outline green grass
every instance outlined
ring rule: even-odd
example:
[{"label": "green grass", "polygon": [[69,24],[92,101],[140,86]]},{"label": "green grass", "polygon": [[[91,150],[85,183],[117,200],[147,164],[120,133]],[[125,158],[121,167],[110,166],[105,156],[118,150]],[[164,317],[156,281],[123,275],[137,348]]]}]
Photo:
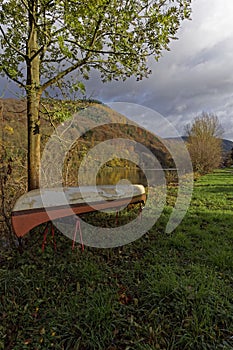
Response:
[{"label": "green grass", "polygon": [[52,349],[83,350],[95,349],[102,350],[178,350],[233,349],[233,221],[233,173],[226,170],[219,170],[198,180],[195,184],[191,206],[179,227],[172,234],[165,234],[164,230],[171,208],[167,206],[155,226],[139,240],[121,248],[103,249],[85,248],[83,254],[79,248],[72,252],[70,240],[64,236],[57,234],[58,252],[53,251],[52,245],[48,244],[43,254],[41,250],[42,237],[39,233],[25,241],[25,250],[21,256],[17,251],[3,254],[0,273],[1,287],[1,296],[0,349],[8,350],[48,350]]}]

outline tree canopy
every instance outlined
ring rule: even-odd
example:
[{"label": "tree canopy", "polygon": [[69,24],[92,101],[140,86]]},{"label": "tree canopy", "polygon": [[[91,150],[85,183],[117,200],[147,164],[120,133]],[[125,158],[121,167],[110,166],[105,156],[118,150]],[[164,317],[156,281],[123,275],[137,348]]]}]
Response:
[{"label": "tree canopy", "polygon": [[150,69],[148,65],[148,57],[153,56],[157,61],[164,50],[168,50],[170,40],[174,39],[182,21],[190,17],[191,7],[191,0],[95,0],[0,0],[0,16],[1,20],[0,33],[1,56],[0,61],[0,72],[24,88],[27,96],[29,153],[29,179],[34,177],[34,181],[29,182],[29,188],[38,188],[39,158],[39,102],[44,91],[50,86],[62,84],[66,76],[75,71],[76,76],[75,81],[72,85],[72,89],[84,89],[83,79],[88,79],[91,71],[95,69],[100,72],[102,81],[123,79],[124,80],[133,75],[139,80],[149,75]]}]

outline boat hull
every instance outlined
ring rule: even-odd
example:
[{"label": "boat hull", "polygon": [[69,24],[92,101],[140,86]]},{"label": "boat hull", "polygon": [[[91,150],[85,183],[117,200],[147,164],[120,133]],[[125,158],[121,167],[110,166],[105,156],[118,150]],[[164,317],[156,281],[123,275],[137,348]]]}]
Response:
[{"label": "boat hull", "polygon": [[111,198],[107,190],[112,191],[113,186],[104,186],[104,188],[108,197],[103,200],[97,200],[93,194],[94,200],[90,202],[90,194],[88,202],[79,198],[76,202],[57,205],[52,205],[45,207],[38,207],[34,204],[34,208],[31,203],[36,203],[35,197],[40,202],[38,190],[37,193],[32,191],[23,196],[19,198],[12,212],[11,218],[14,231],[17,237],[22,237],[27,234],[30,230],[43,223],[53,220],[73,215],[78,215],[98,211],[117,208],[124,207],[130,204],[142,203],[146,203],[146,196],[144,187],[141,185],[131,185],[131,191],[133,188],[132,196],[128,196],[126,191],[117,197],[115,193]]}]

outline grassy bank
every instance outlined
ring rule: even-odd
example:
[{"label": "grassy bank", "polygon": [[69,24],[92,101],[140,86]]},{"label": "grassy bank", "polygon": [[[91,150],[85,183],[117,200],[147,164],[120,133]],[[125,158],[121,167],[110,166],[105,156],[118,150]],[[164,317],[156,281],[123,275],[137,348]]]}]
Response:
[{"label": "grassy bank", "polygon": [[1,261],[0,277],[1,281],[1,296],[0,349],[31,350],[68,349],[133,350],[185,350],[225,349],[229,350],[233,348],[233,254],[232,250],[233,236],[233,173],[225,170],[202,177],[195,184],[192,203],[182,224],[171,234],[165,236],[164,231],[170,210],[168,205],[153,229],[137,241],[119,249],[100,249],[86,248],[82,253],[80,249],[71,252],[71,241],[63,236],[57,236],[57,252],[53,251],[52,245],[47,246],[44,253],[41,252],[41,236],[33,237],[24,244],[28,247],[21,256],[17,251],[10,255],[4,252]]}]

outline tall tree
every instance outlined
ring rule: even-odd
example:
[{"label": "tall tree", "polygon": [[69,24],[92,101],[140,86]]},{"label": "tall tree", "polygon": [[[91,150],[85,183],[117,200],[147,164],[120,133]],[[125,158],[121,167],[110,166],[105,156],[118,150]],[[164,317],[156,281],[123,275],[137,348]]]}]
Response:
[{"label": "tall tree", "polygon": [[175,35],[183,19],[190,17],[191,0],[86,0],[82,1],[74,0],[0,0],[0,11],[1,23],[0,32],[1,48],[0,71],[25,90],[27,99],[28,135],[28,190],[39,187],[40,153],[40,127],[39,108],[41,96],[46,89],[59,83],[68,75],[76,70],[77,80],[76,88],[83,88],[80,81],[88,78],[91,70],[96,69],[100,72],[102,81],[125,79],[133,75],[139,80],[151,73],[148,66],[147,57],[153,55],[157,61],[161,55],[162,50],[168,50],[170,40],[175,39]]},{"label": "tall tree", "polygon": [[204,174],[210,172],[221,164],[222,158],[222,141],[223,129],[219,121],[217,115],[204,112],[195,118],[192,124],[188,124],[185,129],[188,137],[188,147],[193,165],[194,171]]}]

